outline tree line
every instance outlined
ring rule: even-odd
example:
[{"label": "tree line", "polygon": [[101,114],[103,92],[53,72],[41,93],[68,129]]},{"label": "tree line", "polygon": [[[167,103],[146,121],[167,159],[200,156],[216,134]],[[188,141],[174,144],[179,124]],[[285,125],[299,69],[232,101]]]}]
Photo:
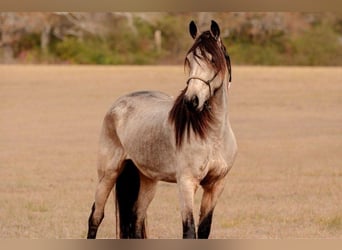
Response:
[{"label": "tree line", "polygon": [[110,12],[106,13],[64,12],[1,12],[0,17],[0,63],[59,63],[82,64],[177,64],[182,63],[183,58],[192,41],[188,33],[188,22],[194,19],[202,30],[207,29],[212,18],[220,24],[222,37],[235,64],[298,65],[342,65],[342,15],[334,13],[321,13],[249,12],[228,13],[222,12],[195,12],[176,13],[158,12],[149,13],[139,12]]}]

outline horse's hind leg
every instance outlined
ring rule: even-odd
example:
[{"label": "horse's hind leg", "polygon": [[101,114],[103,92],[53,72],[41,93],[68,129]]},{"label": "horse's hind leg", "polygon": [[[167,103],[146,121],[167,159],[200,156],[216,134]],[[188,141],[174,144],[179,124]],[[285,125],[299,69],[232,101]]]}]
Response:
[{"label": "horse's hind leg", "polygon": [[132,160],[125,160],[123,164],[123,168],[117,180],[114,195],[115,193],[116,203],[117,227],[117,236],[124,239],[133,238],[146,238],[146,231],[145,227],[146,211],[155,194],[156,186],[157,182],[146,177],[141,173]]},{"label": "horse's hind leg", "polygon": [[98,228],[101,223],[104,216],[104,210],[106,202],[110,193],[114,186],[121,169],[123,163],[124,153],[123,149],[114,132],[109,132],[106,122],[101,133],[100,142],[98,164],[98,174],[99,180],[98,184],[96,188],[95,199],[90,216],[88,222],[88,233],[87,238],[92,239],[96,238]]},{"label": "horse's hind leg", "polygon": [[145,226],[148,206],[149,206],[155,195],[157,183],[157,181],[149,179],[141,174],[140,175],[140,187],[138,199],[136,205],[136,210],[137,216],[135,232],[135,238],[147,238],[147,234]]},{"label": "horse's hind leg", "polygon": [[107,170],[99,181],[98,185],[97,185],[95,197],[95,201],[92,207],[92,209],[88,222],[88,233],[87,237],[88,239],[92,239],[96,238],[97,231],[99,226],[101,223],[104,216],[104,210],[106,202],[111,191],[112,190],[118,175],[117,171],[113,171]]}]

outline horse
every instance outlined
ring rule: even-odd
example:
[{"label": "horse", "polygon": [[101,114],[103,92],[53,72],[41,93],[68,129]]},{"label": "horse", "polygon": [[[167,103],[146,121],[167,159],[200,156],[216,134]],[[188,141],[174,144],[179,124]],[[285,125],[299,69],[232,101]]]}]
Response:
[{"label": "horse", "polygon": [[[100,135],[98,155],[98,182],[95,194],[95,198],[88,221],[88,239],[96,238],[97,231],[104,217],[104,209],[108,196],[115,185],[114,193],[116,208],[117,237],[124,238],[147,238],[146,225],[146,212],[156,192],[156,186],[159,181],[174,183],[178,185],[179,199],[183,230],[183,238],[208,238],[210,233],[214,208],[223,190],[227,175],[233,164],[237,151],[237,143],[229,121],[228,110],[228,90],[231,79],[231,69],[230,58],[220,37],[220,29],[218,24],[212,19],[210,29],[200,34],[194,21],[189,22],[189,32],[194,41],[185,58],[184,66],[189,74],[185,87],[175,100],[167,94],[156,91],[145,91],[135,92],[119,97],[110,108],[104,118]],[[200,185],[203,189],[203,194],[200,207],[200,216],[197,231],[193,214],[194,198],[195,193]]]}]

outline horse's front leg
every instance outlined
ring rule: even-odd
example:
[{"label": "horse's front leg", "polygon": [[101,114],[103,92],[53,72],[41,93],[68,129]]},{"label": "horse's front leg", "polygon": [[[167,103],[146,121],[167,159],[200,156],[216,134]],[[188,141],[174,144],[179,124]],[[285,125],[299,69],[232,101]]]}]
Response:
[{"label": "horse's front leg", "polygon": [[187,177],[183,177],[178,180],[179,194],[180,202],[181,216],[182,214],[183,233],[183,238],[188,238],[192,239],[196,238],[196,230],[193,213],[194,194],[196,189],[197,185],[193,180],[193,179]]},{"label": "horse's front leg", "polygon": [[202,185],[203,189],[203,194],[201,204],[200,213],[200,217],[198,229],[198,238],[203,239],[207,239],[209,236],[211,228],[213,213],[218,199],[222,192],[224,188],[224,184],[225,178],[223,178],[218,181],[214,183],[206,183]]}]

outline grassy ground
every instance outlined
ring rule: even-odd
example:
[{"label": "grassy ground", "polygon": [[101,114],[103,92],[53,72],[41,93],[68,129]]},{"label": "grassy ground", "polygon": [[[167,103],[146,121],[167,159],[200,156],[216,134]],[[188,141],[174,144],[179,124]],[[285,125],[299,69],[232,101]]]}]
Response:
[{"label": "grassy ground", "polygon": [[[215,211],[211,238],[341,238],[342,230],[342,68],[254,67],[233,67],[233,83],[230,95],[230,119],[238,140],[239,152],[236,163],[230,172],[226,188]],[[96,153],[99,132],[104,114],[116,97],[133,90],[154,89],[177,95],[184,86],[186,77],[181,66],[139,67],[120,66],[116,67],[76,66],[0,66],[0,176],[0,238],[85,238],[88,218],[96,184]],[[176,185],[161,183],[149,210],[149,235],[153,238],[181,238],[181,224]],[[106,208],[106,216],[98,234],[99,238],[111,238],[115,236],[114,200],[110,198]],[[196,195],[196,219],[198,214],[200,191]]]}]

